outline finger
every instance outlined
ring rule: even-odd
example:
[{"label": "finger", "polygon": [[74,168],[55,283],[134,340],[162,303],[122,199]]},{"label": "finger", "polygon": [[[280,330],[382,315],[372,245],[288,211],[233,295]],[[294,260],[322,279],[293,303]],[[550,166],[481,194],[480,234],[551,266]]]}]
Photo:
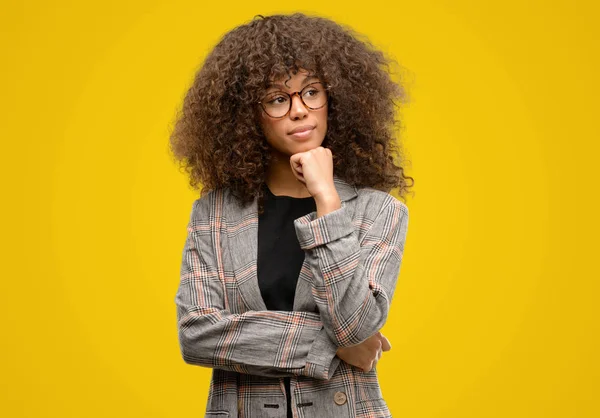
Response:
[{"label": "finger", "polygon": [[294,163],[290,162],[290,164],[291,170],[293,174],[300,182],[304,183],[304,178],[302,170],[302,166],[295,166]]},{"label": "finger", "polygon": [[290,159],[290,165],[293,171],[302,172],[302,164],[298,161],[297,161]]},{"label": "finger", "polygon": [[382,349],[383,351],[387,351],[391,350],[391,344],[388,339],[384,336],[382,334],[381,339],[382,345]]}]

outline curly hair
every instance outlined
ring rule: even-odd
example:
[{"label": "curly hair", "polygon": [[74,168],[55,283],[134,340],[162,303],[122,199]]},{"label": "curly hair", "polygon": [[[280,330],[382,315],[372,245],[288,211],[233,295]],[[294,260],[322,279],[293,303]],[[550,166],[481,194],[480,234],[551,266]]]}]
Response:
[{"label": "curly hair", "polygon": [[270,148],[257,120],[257,103],[267,89],[269,81],[305,69],[329,84],[327,132],[321,146],[331,149],[333,156],[334,174],[357,187],[370,187],[388,192],[397,187],[402,198],[415,179],[404,175],[404,169],[393,157],[403,157],[394,142],[394,130],[402,124],[396,117],[396,110],[407,97],[405,86],[392,80],[388,70],[393,61],[351,29],[326,18],[298,13],[287,15],[256,16],[246,24],[238,26],[225,34],[205,59],[185,96],[182,109],[178,113],[170,139],[171,152],[189,175],[189,183],[195,190],[202,184],[201,195],[215,188],[228,188],[244,205],[259,197],[259,214],[263,209],[263,185],[271,157]]}]

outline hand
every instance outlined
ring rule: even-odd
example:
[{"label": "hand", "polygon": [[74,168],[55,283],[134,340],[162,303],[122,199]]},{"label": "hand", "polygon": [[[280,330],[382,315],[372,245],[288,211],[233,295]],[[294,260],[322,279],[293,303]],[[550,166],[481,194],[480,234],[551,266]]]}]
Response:
[{"label": "hand", "polygon": [[336,196],[337,194],[333,179],[333,159],[331,149],[320,146],[309,151],[293,154],[290,158],[290,163],[294,176],[305,185],[308,191],[315,199],[324,198],[329,195]]},{"label": "hand", "polygon": [[346,362],[361,369],[365,372],[369,372],[374,367],[375,367],[383,352],[391,350],[391,345],[389,341],[381,332],[378,332],[361,343],[360,344],[348,347],[339,347],[336,354],[339,357]]}]

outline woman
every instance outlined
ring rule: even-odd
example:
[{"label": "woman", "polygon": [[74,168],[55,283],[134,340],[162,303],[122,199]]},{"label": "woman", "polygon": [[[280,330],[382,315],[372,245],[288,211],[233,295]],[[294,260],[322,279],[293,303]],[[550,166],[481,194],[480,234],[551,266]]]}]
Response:
[{"label": "woman", "polygon": [[172,150],[188,171],[193,188],[203,183],[202,196],[194,202],[183,252],[180,285],[175,298],[182,356],[186,363],[213,368],[206,417],[391,417],[379,385],[375,366],[383,351],[391,349],[389,342],[379,331],[386,321],[400,268],[408,222],[408,207],[387,192],[397,186],[403,194],[409,188],[401,167],[395,164],[393,134],[396,101],[405,97],[403,89],[383,70],[390,62],[369,44],[332,20],[299,14],[259,17],[227,33],[209,54],[190,88],[171,138]]}]

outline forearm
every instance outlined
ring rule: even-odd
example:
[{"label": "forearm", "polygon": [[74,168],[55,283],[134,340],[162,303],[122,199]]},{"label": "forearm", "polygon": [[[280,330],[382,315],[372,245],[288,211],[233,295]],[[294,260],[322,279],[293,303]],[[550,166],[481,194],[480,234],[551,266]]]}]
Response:
[{"label": "forearm", "polygon": [[329,379],[339,364],[339,358],[335,356],[337,348],[324,329],[318,314],[306,312],[266,311],[251,311],[240,314],[232,314],[222,310],[212,309],[179,309],[179,333],[181,352],[186,363],[207,367],[231,370],[244,373],[275,377],[298,375],[305,375],[320,379]]},{"label": "forearm", "polygon": [[313,295],[325,327],[338,346],[348,346],[360,343],[381,329],[385,323],[399,272],[407,226],[408,214],[403,205],[390,200],[373,222],[365,237],[359,243],[359,237],[354,227],[347,207],[342,207],[315,218],[303,217],[298,219],[296,225],[299,240],[306,253],[307,261],[313,274]]}]

